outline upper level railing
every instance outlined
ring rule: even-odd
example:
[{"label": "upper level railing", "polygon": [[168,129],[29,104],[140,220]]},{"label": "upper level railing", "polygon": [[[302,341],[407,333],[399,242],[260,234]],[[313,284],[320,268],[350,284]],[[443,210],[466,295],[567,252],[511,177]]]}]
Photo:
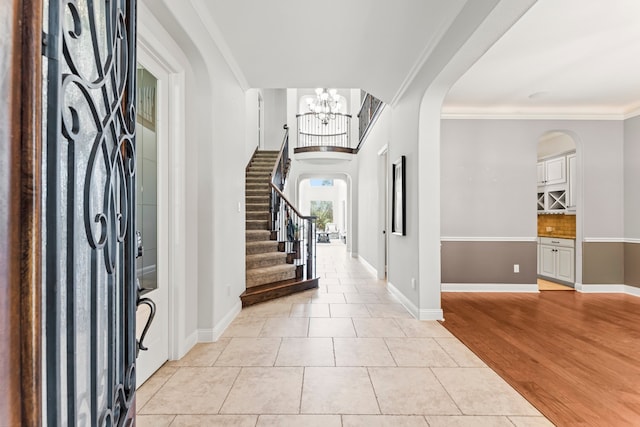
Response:
[{"label": "upper level railing", "polygon": [[365,91],[361,91],[361,97],[362,101],[360,110],[357,117],[359,118],[359,140],[357,150],[358,150],[366,138],[373,124],[381,112],[384,105],[383,102]]},{"label": "upper level railing", "polygon": [[297,115],[298,125],[298,142],[296,151],[301,151],[297,149],[305,149],[315,147],[334,147],[351,151],[354,147],[351,146],[350,130],[351,126],[351,115],[338,113],[325,124],[320,119],[319,120],[313,112]]}]

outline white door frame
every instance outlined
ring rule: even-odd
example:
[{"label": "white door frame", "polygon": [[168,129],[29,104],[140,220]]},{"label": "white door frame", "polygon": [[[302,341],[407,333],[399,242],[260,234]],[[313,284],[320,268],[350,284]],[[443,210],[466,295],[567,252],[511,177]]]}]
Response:
[{"label": "white door frame", "polygon": [[158,133],[159,143],[163,148],[158,154],[159,175],[158,190],[158,227],[159,251],[161,242],[165,242],[163,258],[165,262],[168,294],[167,308],[168,312],[168,352],[169,360],[178,360],[196,343],[185,332],[186,311],[185,302],[186,264],[185,251],[186,247],[185,236],[186,232],[185,211],[185,159],[186,123],[185,99],[186,87],[184,61],[176,57],[162,42],[157,39],[153,31],[145,25],[144,19],[139,19],[138,28],[138,61],[159,79],[158,100]]},{"label": "white door frame", "polygon": [[378,206],[378,235],[377,244],[378,248],[377,259],[377,277],[380,281],[386,279],[386,271],[388,243],[388,188],[389,184],[388,173],[388,144],[385,144],[378,152]]}]

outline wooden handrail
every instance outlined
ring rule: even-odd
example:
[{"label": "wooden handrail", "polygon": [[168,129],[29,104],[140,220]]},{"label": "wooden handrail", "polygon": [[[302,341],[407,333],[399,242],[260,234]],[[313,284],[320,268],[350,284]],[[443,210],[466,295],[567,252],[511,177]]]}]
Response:
[{"label": "wooden handrail", "polygon": [[296,213],[296,215],[302,219],[310,219],[312,220],[318,218],[315,216],[307,216],[303,215],[290,203],[286,197],[278,187],[272,183],[270,183],[271,188],[273,188],[287,205],[289,207]]},{"label": "wooden handrail", "polygon": [[273,179],[276,175],[279,166],[280,166],[282,159],[283,153],[288,141],[288,137],[289,129],[287,124],[284,124],[283,128],[285,129],[285,133],[277,158],[270,176],[270,181],[273,185]]}]

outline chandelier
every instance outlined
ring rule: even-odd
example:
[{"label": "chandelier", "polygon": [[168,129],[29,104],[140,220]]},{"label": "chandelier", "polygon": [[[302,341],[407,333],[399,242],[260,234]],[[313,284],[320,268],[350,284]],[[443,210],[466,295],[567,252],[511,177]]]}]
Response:
[{"label": "chandelier", "polygon": [[339,101],[339,97],[336,89],[318,88],[315,90],[317,97],[308,102],[309,109],[322,124],[327,125],[331,119],[335,119],[335,114],[341,109],[341,105]]}]

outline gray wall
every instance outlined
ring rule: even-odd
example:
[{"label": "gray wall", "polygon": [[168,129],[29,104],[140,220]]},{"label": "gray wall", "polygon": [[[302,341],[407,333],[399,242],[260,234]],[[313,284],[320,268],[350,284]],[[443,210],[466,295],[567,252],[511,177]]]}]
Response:
[{"label": "gray wall", "polygon": [[625,191],[625,238],[627,241],[625,244],[625,262],[624,266],[625,280],[625,284],[636,287],[640,287],[640,192],[638,188],[640,184],[640,116],[625,120],[624,129],[624,169]]},{"label": "gray wall", "polygon": [[[444,119],[441,128],[441,233],[443,237],[453,237],[460,241],[489,240],[486,244],[488,251],[495,241],[529,241],[537,236],[534,196],[536,189],[536,152],[539,138],[549,131],[565,131],[576,140],[578,161],[578,189],[582,188],[578,203],[578,238],[602,240],[621,240],[624,236],[623,121],[515,120],[462,120]],[[522,271],[530,271],[538,262],[534,252],[518,262]],[[457,256],[455,252],[443,252],[442,266],[447,266],[458,263],[456,259],[443,259]],[[577,256],[582,257],[582,244],[576,243]],[[581,281],[582,271],[576,271],[576,280]],[[484,277],[483,270],[478,270],[477,277]],[[611,281],[599,283],[622,283]]]}]

